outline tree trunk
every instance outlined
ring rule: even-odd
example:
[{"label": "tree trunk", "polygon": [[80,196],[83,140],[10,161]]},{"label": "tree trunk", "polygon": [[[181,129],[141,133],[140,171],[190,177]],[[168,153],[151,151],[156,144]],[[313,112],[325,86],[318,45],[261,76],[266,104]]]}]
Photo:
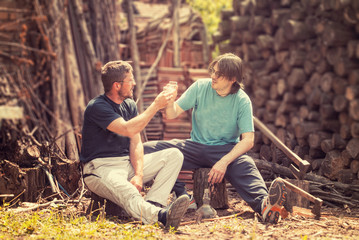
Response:
[{"label": "tree trunk", "polygon": [[172,0],[173,10],[173,17],[174,23],[173,21],[174,26],[173,31],[173,45],[174,51],[173,60],[174,66],[172,67],[180,67],[181,58],[180,57],[180,41],[181,43],[180,34],[180,9],[181,1],[179,0]]},{"label": "tree trunk", "polygon": [[203,194],[205,189],[208,188],[210,191],[210,195],[211,199],[210,204],[213,208],[220,209],[224,209],[229,207],[228,201],[228,197],[225,180],[224,180],[220,183],[210,186],[208,183],[208,174],[211,169],[209,168],[200,168],[195,170],[193,175],[194,185],[193,193],[198,209],[203,203]]}]

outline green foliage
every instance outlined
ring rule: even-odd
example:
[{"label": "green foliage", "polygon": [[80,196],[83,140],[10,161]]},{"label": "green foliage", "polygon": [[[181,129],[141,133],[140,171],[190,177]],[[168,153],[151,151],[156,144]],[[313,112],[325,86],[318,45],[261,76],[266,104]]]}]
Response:
[{"label": "green foliage", "polygon": [[221,11],[221,10],[226,9],[232,9],[232,0],[215,0],[211,1],[205,0],[186,0],[189,5],[200,14],[207,29],[208,33],[210,36],[215,32],[218,30],[218,24],[220,23]]},{"label": "green foliage", "polygon": [[83,216],[64,213],[65,210],[59,210],[55,209],[36,212],[14,214],[10,211],[0,208],[0,239],[21,239],[25,238],[38,239],[159,239],[156,235],[156,231],[158,231],[158,226],[135,224],[126,223],[124,224],[118,224],[115,222],[103,218],[99,218],[95,221],[91,221]]},{"label": "green foliage", "polygon": [[[218,27],[221,20],[221,10],[226,9],[232,9],[233,5],[232,4],[232,0],[215,0],[211,1],[207,0],[186,0],[189,5],[200,14],[205,25],[206,26],[209,42],[212,42],[211,37],[217,30],[218,32]],[[215,46],[214,52],[212,54],[212,58],[214,58],[218,55],[219,55],[220,50],[219,52],[218,46]]]}]

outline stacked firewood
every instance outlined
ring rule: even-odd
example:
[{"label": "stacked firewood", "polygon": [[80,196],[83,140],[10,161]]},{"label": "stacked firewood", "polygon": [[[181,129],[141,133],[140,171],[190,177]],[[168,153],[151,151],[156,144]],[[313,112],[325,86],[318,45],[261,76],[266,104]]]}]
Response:
[{"label": "stacked firewood", "polygon": [[[233,0],[233,10],[222,11],[222,19],[218,32],[212,37],[219,45],[221,52],[234,52],[243,58],[246,63],[245,89],[253,101],[254,115],[260,119],[290,148],[297,154],[311,163],[311,170],[332,180],[337,180],[344,183],[358,183],[359,173],[359,36],[359,1],[350,1],[303,0],[299,1],[283,0]],[[257,132],[255,151],[264,159],[285,165],[291,162],[285,157],[274,150],[269,140]]]}]

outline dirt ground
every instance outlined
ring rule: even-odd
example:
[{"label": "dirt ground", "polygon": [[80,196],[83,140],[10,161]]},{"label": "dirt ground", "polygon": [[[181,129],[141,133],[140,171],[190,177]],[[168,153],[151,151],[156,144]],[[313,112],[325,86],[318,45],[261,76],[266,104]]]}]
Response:
[{"label": "dirt ground", "polygon": [[320,220],[316,220],[310,209],[306,209],[293,207],[293,213],[286,218],[281,220],[278,224],[263,223],[260,219],[246,203],[234,192],[229,192],[229,200],[230,208],[225,210],[217,210],[218,220],[213,220],[203,221],[199,224],[195,223],[195,210],[188,210],[177,234],[170,236],[163,236],[167,239],[263,239],[359,239],[359,209],[328,208],[323,205],[321,209],[321,216]]},{"label": "dirt ground", "polygon": [[229,205],[229,209],[217,209],[218,218],[202,220],[200,223],[196,223],[196,211],[189,209],[185,215],[180,227],[176,233],[167,232],[161,229],[155,234],[161,239],[243,239],[359,239],[359,209],[330,208],[322,206],[320,220],[316,220],[310,209],[293,207],[293,213],[286,218],[281,220],[278,224],[263,223],[258,216],[239,196],[236,192],[228,191]]}]

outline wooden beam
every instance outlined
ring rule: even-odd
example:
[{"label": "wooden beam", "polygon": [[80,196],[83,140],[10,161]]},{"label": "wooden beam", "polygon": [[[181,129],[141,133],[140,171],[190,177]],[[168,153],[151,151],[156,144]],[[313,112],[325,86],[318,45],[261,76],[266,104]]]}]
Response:
[{"label": "wooden beam", "polygon": [[23,108],[18,106],[0,106],[0,119],[19,119],[24,117],[23,114]]}]

